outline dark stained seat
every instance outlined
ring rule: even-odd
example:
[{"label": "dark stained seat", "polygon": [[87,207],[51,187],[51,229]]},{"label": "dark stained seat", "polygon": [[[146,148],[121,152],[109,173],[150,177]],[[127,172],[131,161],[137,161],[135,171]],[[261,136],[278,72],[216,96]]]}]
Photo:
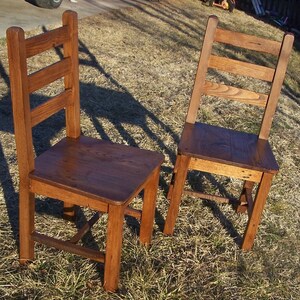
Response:
[{"label": "dark stained seat", "polygon": [[65,138],[35,159],[35,168],[29,175],[33,183],[33,189],[35,189],[35,182],[40,182],[48,184],[57,188],[66,189],[71,192],[76,193],[91,198],[90,205],[95,201],[95,207],[98,201],[119,205],[123,205],[136,196],[136,191],[141,189],[143,185],[148,179],[152,171],[160,164],[162,159],[161,154],[137,148],[82,136],[77,139]]},{"label": "dark stained seat", "polygon": [[260,139],[254,134],[243,132],[202,123],[196,123],[194,124],[186,123],[184,127],[178,148],[178,152],[184,155],[195,156],[195,157],[209,161],[210,160],[221,163],[227,164],[231,164],[238,167],[273,173],[277,173],[279,168],[268,140]]},{"label": "dark stained seat", "polygon": [[[232,199],[216,195],[209,195],[200,191],[183,190],[188,171],[193,170],[231,177],[244,181],[240,198],[235,201],[238,212],[248,212],[248,221],[241,246],[245,251],[252,248],[265,203],[270,189],[272,179],[279,169],[268,140],[271,126],[287,67],[288,60],[291,53],[294,37],[290,34],[284,35],[282,42],[275,41],[242,33],[222,29],[218,27],[218,18],[212,15],[208,21],[197,71],[193,90],[179,146],[168,194],[170,204],[164,229],[164,234],[172,234],[178,214],[181,198],[183,193],[199,197],[203,199],[216,201],[220,203],[232,203]],[[197,116],[202,98],[206,96],[215,97],[224,101],[232,100],[262,108],[263,114],[259,134],[253,134],[197,122]],[[233,78],[237,75],[244,78],[244,82],[248,83],[250,78],[267,83],[270,87],[267,93],[245,89],[235,85],[234,81],[224,85],[223,78]],[[258,64],[260,53],[272,56],[276,62],[274,67]],[[235,53],[234,58],[218,55],[215,46],[224,50],[218,52],[225,53],[224,49],[230,49]],[[254,184],[258,185],[255,197],[253,198]],[[239,117],[238,108],[230,113]]]}]

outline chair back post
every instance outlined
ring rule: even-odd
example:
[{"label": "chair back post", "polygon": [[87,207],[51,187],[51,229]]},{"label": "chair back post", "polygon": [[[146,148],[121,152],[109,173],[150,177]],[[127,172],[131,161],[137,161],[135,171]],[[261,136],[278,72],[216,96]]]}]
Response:
[{"label": "chair back post", "polygon": [[266,107],[264,113],[259,134],[259,138],[267,140],[269,136],[272,123],[273,119],[276,109],[281,90],[282,86],[285,76],[287,68],[289,58],[291,53],[294,40],[294,35],[290,33],[286,33],[284,37],[281,49],[279,55],[275,73]]},{"label": "chair back post", "polygon": [[64,26],[67,26],[69,38],[67,42],[64,43],[64,56],[65,58],[69,57],[71,60],[71,72],[64,77],[65,89],[71,89],[72,93],[71,96],[71,100],[68,104],[66,108],[66,133],[68,137],[76,138],[79,137],[81,132],[80,127],[80,106],[79,83],[79,73],[78,50],[78,22],[77,13],[73,11],[65,11],[63,14],[62,21]]},{"label": "chair back post", "polygon": [[196,120],[198,110],[203,92],[206,75],[208,68],[209,58],[211,54],[212,46],[213,46],[214,38],[218,23],[218,19],[215,15],[211,15],[208,20],[205,36],[203,41],[203,45],[198,65],[192,94],[186,119],[186,122],[194,124]]},{"label": "chair back post", "polygon": [[[14,121],[14,127],[16,143],[17,156],[19,168],[20,184],[26,183],[28,180],[28,173],[34,169],[34,160],[30,113],[30,106],[28,88],[28,84],[25,43],[25,37],[23,29],[16,27],[12,27],[7,30],[8,55],[9,63],[11,93]],[[16,45],[20,45],[17,48]]]}]

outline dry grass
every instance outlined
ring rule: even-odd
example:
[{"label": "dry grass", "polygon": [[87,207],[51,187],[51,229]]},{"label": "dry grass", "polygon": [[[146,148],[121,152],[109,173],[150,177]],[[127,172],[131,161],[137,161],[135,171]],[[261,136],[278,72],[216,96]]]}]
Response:
[{"label": "dry grass", "polygon": [[[242,253],[235,242],[243,231],[247,218],[233,213],[230,207],[213,205],[184,196],[174,237],[165,237],[161,232],[168,205],[165,196],[190,95],[204,29],[208,15],[217,13],[223,27],[233,28],[259,35],[279,38],[283,35],[280,30],[237,10],[233,14],[214,8],[207,7],[197,0],[163,0],[131,9],[119,10],[81,20],[79,29],[82,108],[82,128],[83,134],[159,151],[165,154],[166,160],[162,169],[154,235],[152,247],[148,250],[140,246],[135,233],[136,223],[129,219],[125,228],[119,293],[111,294],[105,293],[102,288],[102,269],[95,263],[73,255],[40,246],[36,246],[36,260],[26,268],[20,268],[18,262],[18,216],[18,177],[8,84],[8,73],[5,41],[0,39],[0,168],[0,254],[0,298],[7,299],[253,299],[299,299],[300,295],[299,177],[299,65],[300,59],[299,44],[295,46],[276,116],[273,125],[271,142],[282,170],[275,179],[255,244],[252,252]],[[257,127],[257,110],[252,111],[243,106],[243,120],[233,121],[231,113],[232,108],[223,102],[209,102],[203,111],[202,117],[209,122],[254,131]],[[55,236],[65,236],[75,231],[74,225],[68,223],[70,230],[60,218],[62,204],[48,200],[37,199],[37,227],[42,230],[50,227]],[[37,152],[44,150],[63,135],[63,115],[57,115],[34,131]],[[191,179],[189,184],[200,185],[223,194],[237,194],[240,183],[234,180],[197,175],[197,180]],[[83,243],[102,248],[106,221],[105,216]],[[82,223],[91,212],[86,210],[80,213],[77,223]],[[38,93],[32,101],[38,103],[44,97]],[[42,60],[32,61],[32,66],[41,64]],[[53,53],[50,59],[56,59],[57,54]],[[263,58],[267,64],[271,63],[267,58]],[[242,86],[243,79],[237,79]]]}]

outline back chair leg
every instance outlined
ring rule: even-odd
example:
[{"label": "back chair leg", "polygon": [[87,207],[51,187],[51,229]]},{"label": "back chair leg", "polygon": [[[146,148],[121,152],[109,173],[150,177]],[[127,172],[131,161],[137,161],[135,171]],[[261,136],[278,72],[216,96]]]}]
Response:
[{"label": "back chair leg", "polygon": [[250,181],[245,180],[244,183],[243,187],[239,200],[240,204],[237,206],[236,211],[239,213],[245,213],[250,205],[251,207],[253,203],[249,203],[249,197],[250,195],[252,199],[252,191],[255,183]]},{"label": "back chair leg", "polygon": [[122,206],[109,205],[108,214],[107,238],[106,243],[106,248],[104,270],[104,290],[113,292],[116,291],[118,287],[119,276],[120,270],[121,252],[122,244],[123,233],[124,211],[124,207]]},{"label": "back chair leg", "polygon": [[156,198],[158,187],[159,178],[160,170],[161,169],[157,168],[149,181],[144,189],[143,206],[140,229],[140,241],[141,243],[146,245],[150,244],[152,236],[153,226],[155,213],[156,203]]},{"label": "back chair leg", "polygon": [[165,223],[164,230],[164,234],[168,234],[169,235],[173,234],[175,224],[178,213],[184,186],[188,170],[189,160],[190,162],[190,157],[182,155],[177,155],[176,161],[175,165],[177,166],[177,173],[175,169],[175,173],[174,182],[172,189],[172,196],[170,200],[170,207],[169,207]]},{"label": "back chair leg", "polygon": [[19,235],[20,255],[19,259],[21,264],[25,264],[30,261],[34,260],[34,242],[31,237],[34,230],[34,221],[35,205],[35,201],[34,194],[29,192],[28,188],[23,188],[20,184],[19,201]]},{"label": "back chair leg", "polygon": [[267,173],[263,173],[261,181],[259,185],[253,205],[252,212],[250,213],[243,240],[241,249],[245,250],[249,250],[252,248],[254,241],[258,228],[266,201],[271,185],[273,174]]},{"label": "back chair leg", "polygon": [[64,202],[63,214],[63,218],[66,220],[70,221],[74,221],[75,219],[75,205]]}]

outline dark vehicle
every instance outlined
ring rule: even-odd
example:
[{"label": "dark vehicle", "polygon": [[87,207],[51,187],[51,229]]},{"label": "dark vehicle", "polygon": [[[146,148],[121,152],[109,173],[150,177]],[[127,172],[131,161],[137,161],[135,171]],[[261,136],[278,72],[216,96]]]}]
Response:
[{"label": "dark vehicle", "polygon": [[38,6],[44,8],[50,8],[50,9],[59,7],[61,4],[63,0],[34,0],[34,3]]}]

